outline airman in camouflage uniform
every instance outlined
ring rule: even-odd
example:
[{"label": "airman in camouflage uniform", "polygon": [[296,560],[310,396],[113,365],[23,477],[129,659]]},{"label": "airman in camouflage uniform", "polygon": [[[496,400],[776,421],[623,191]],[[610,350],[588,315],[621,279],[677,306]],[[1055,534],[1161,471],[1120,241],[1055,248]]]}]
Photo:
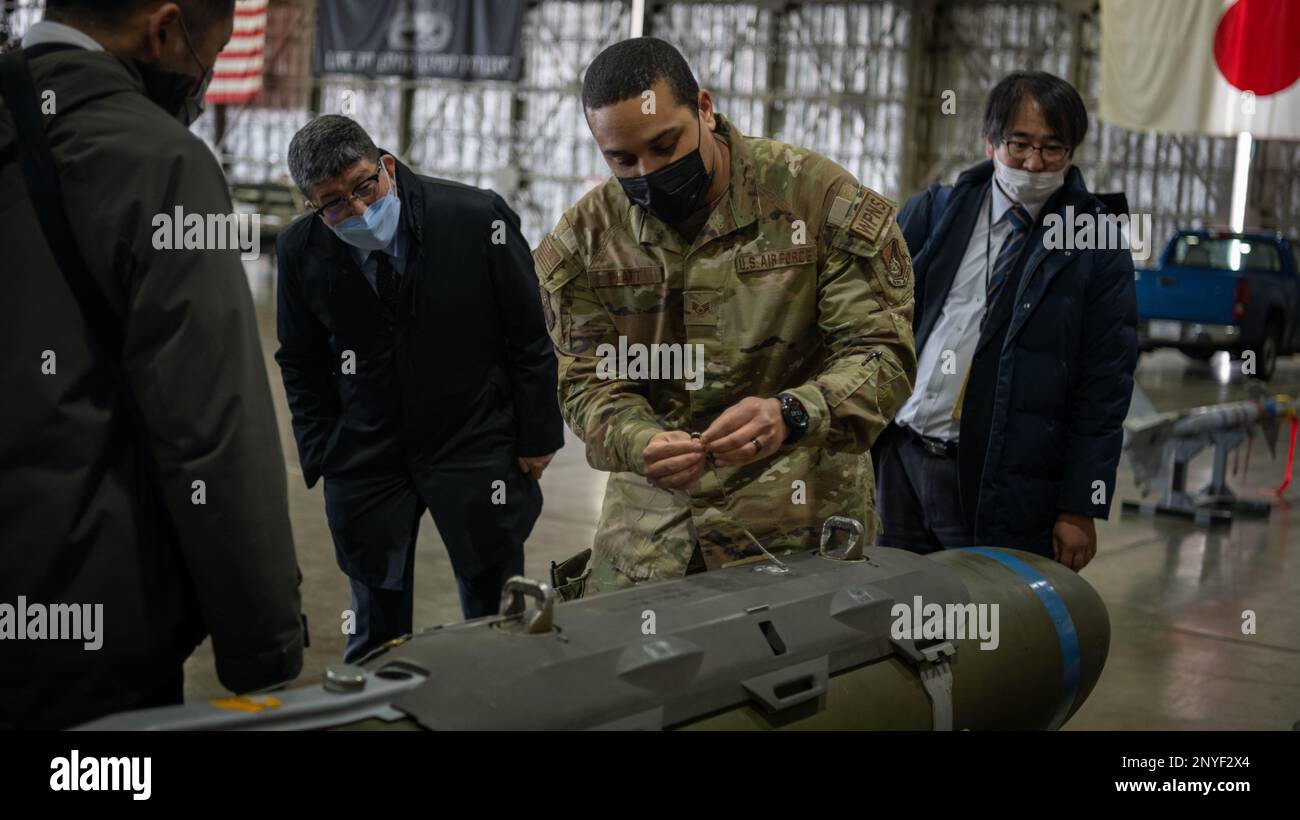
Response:
[{"label": "airman in camouflage uniform", "polygon": [[[719,114],[713,136],[725,143],[730,159],[730,186],[692,242],[631,201],[613,177],[572,206],[533,252],[546,318],[560,364],[559,398],[567,424],[586,442],[589,464],[610,473],[585,594],[732,565],[763,556],[746,531],[772,553],[816,548],[823,519],[838,513],[862,520],[869,544],[875,535],[874,482],[869,447],[911,392],[916,364],[911,328],[913,285],[909,253],[895,221],[895,204],[858,183],[848,171],[812,151],[768,139],[745,137]],[[653,436],[668,430],[703,431],[724,411],[747,396],[772,397],[783,391],[798,398],[811,418],[805,436],[794,445],[774,446],[754,462],[738,467],[712,467],[682,489],[666,490],[646,480],[644,451]],[[703,385],[689,390],[688,378],[622,379],[600,367],[606,344],[626,344],[703,345]]]}]

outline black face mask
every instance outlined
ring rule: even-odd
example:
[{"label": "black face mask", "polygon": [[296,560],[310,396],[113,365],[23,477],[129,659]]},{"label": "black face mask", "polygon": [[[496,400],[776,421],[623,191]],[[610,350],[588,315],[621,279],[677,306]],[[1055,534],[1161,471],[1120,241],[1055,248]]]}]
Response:
[{"label": "black face mask", "polygon": [[[643,176],[617,178],[628,199],[671,226],[677,227],[699,210],[713,178],[713,173],[705,171],[699,144],[694,151],[667,165]],[[699,137],[702,142],[702,125]]]},{"label": "black face mask", "polygon": [[195,79],[192,75],[164,70],[155,63],[132,59],[144,82],[146,96],[187,127],[195,121],[203,111],[203,96],[211,76],[209,72],[201,82],[199,90],[195,92]]},{"label": "black face mask", "polygon": [[180,23],[187,47],[196,63],[204,71],[195,89],[195,78],[187,74],[165,70],[156,64],[132,58],[144,81],[146,96],[188,128],[203,112],[205,105],[205,94],[214,74],[215,66],[205,66],[199,58],[182,17]]}]

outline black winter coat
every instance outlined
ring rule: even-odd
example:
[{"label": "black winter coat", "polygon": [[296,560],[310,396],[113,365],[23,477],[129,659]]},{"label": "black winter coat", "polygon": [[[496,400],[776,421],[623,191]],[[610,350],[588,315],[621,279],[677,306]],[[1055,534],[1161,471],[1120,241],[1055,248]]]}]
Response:
[{"label": "black winter coat", "polygon": [[[226,181],[210,150],[146,95],[146,80],[134,61],[102,52],[41,46],[30,63],[37,90],[54,92],[58,111],[45,123],[76,248],[126,333],[120,369],[140,414],[137,425],[116,398],[122,382],[105,383],[107,350],[89,328],[46,243],[17,161],[13,114],[0,106],[0,275],[5,291],[0,311],[0,605],[102,604],[102,647],[86,651],[78,640],[0,640],[0,729],[67,726],[133,707],[174,676],[205,634],[211,634],[218,676],[225,687],[244,693],[296,677],[302,665],[299,577],[288,513],[286,472],[248,281],[237,249],[159,248],[153,219],[175,212],[212,216],[233,213]],[[42,370],[43,350],[55,357],[50,373]]]},{"label": "black winter coat", "polygon": [[[1137,357],[1134,269],[1129,250],[1048,250],[1044,243],[1044,218],[1072,206],[1075,214],[1105,212],[1103,201],[1088,191],[1077,168],[1070,169],[1064,185],[1044,207],[1028,241],[1013,302],[999,301],[982,331],[963,401],[959,451],[962,507],[976,543],[1053,554],[1051,535],[1056,519],[1062,511],[1106,519],[1112,499]],[[900,211],[899,221],[913,255],[915,294],[914,332],[918,351],[924,346],[937,321],[970,238],[994,168],[988,160],[962,173],[936,225],[931,226],[933,189],[913,196]]]}]

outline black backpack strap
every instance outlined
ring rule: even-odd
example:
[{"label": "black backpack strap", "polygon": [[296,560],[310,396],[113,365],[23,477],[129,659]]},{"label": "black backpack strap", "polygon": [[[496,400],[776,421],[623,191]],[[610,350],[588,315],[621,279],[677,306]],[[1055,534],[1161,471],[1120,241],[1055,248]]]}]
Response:
[{"label": "black backpack strap", "polygon": [[16,50],[0,57],[0,92],[13,118],[17,135],[17,154],[26,186],[47,244],[91,331],[114,370],[119,366],[124,345],[124,323],[91,275],[75,241],[62,201],[59,177],[49,145],[34,83],[25,50]]},{"label": "black backpack strap", "polygon": [[929,224],[929,233],[932,234],[937,228],[947,208],[947,205],[953,190],[953,186],[946,186],[939,183],[930,185],[931,201]]}]

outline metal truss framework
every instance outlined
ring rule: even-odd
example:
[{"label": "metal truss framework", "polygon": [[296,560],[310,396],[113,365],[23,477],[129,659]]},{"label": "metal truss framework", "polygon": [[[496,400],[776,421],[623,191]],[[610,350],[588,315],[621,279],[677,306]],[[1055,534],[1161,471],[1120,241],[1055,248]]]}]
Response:
[{"label": "metal truss framework", "polygon": [[[1018,68],[1041,68],[1072,80],[1094,110],[1100,86],[1098,18],[1095,3],[1040,0],[860,0],[856,2],[648,2],[643,31],[678,45],[717,104],[746,133],[805,145],[832,157],[870,186],[898,200],[936,180],[950,181],[965,167],[984,158],[980,121],[985,93],[1001,75]],[[296,43],[269,43],[273,62],[279,49],[292,53],[300,67],[298,88],[289,88],[284,107],[248,107],[201,119],[195,130],[215,146],[234,182],[285,181],[284,153],[292,133],[316,112],[346,112],[357,118],[377,140],[423,172],[497,190],[520,212],[526,237],[534,244],[582,194],[609,174],[588,134],[579,101],[582,71],[599,50],[627,36],[633,7],[629,0],[545,0],[528,4],[523,37],[524,75],[518,84],[311,76],[307,64],[314,28],[312,0],[273,0],[272,7],[292,7],[302,18],[291,27]],[[1132,132],[1100,122],[1095,116],[1076,159],[1094,191],[1126,191],[1133,212],[1151,214],[1158,243],[1177,227],[1227,224],[1235,143],[1233,139]],[[1280,228],[1300,241],[1300,142],[1260,142],[1253,160],[1248,223]],[[39,15],[41,0],[3,0],[5,32],[18,37]],[[956,108],[945,114],[945,98]]]}]

